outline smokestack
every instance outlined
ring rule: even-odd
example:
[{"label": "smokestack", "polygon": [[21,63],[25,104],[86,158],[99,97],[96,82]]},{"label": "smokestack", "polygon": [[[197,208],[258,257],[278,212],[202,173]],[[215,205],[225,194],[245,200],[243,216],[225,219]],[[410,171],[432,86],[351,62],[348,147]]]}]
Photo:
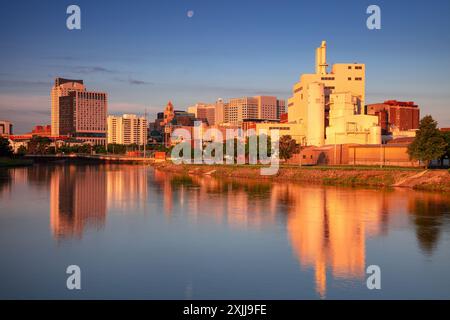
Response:
[{"label": "smokestack", "polygon": [[322,41],[321,46],[317,48],[316,49],[316,74],[320,74],[324,75],[327,74],[327,68],[328,66],[326,62],[326,41]]}]

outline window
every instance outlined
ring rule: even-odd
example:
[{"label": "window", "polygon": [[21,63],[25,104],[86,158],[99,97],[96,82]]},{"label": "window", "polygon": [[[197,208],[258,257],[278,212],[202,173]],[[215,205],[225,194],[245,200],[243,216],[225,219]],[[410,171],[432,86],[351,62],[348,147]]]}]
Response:
[{"label": "window", "polygon": [[348,69],[351,70],[353,68],[350,66],[348,66]]},{"label": "window", "polygon": [[360,77],[356,77],[355,79],[356,81],[360,81],[363,79]]},{"label": "window", "polygon": [[362,70],[362,66],[356,66],[355,69],[360,70]]},{"label": "window", "polygon": [[351,77],[348,77],[348,80],[351,81]]}]

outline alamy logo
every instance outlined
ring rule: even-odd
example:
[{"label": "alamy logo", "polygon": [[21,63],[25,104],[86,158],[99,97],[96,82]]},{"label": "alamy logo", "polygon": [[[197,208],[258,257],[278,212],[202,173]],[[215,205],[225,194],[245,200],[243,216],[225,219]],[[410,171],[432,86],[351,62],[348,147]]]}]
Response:
[{"label": "alamy logo", "polygon": [[239,129],[227,129],[224,137],[222,131],[215,128],[209,128],[204,132],[202,131],[201,122],[196,121],[193,130],[193,136],[189,130],[182,128],[175,129],[171,134],[171,141],[176,143],[171,152],[171,159],[174,164],[206,164],[210,165],[217,164],[244,164],[248,161],[249,164],[256,164],[271,165],[260,169],[261,175],[273,175],[277,174],[279,167],[279,134],[278,130],[270,130],[270,137],[267,130],[259,130],[258,136],[253,128],[246,131]]},{"label": "alamy logo", "polygon": [[371,290],[375,289],[380,290],[381,288],[381,270],[379,266],[377,265],[371,265],[367,267],[366,272],[367,274],[371,274],[368,277],[366,281],[366,285],[369,290]]},{"label": "alamy logo", "polygon": [[369,30],[377,30],[381,29],[381,10],[379,6],[377,5],[371,5],[367,8],[366,13],[371,15],[367,18],[366,25]]},{"label": "alamy logo", "polygon": [[80,290],[81,288],[81,270],[79,266],[75,265],[71,265],[67,267],[66,272],[66,273],[71,275],[67,278],[66,284],[68,290]]},{"label": "alamy logo", "polygon": [[66,13],[71,15],[69,16],[68,16],[66,21],[66,25],[69,30],[80,30],[81,28],[81,10],[79,6],[77,5],[71,5],[67,7]]}]

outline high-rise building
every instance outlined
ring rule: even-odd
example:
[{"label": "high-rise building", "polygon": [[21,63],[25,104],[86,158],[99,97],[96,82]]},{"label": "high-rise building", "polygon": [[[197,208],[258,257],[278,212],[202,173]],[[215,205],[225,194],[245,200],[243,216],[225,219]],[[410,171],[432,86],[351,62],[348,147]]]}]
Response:
[{"label": "high-rise building", "polygon": [[228,106],[228,103],[223,101],[224,100],[220,98],[216,101],[215,106],[215,125],[220,125],[224,123],[225,123],[225,110]]},{"label": "high-rise building", "polygon": [[279,120],[281,113],[283,113],[285,104],[284,100],[278,100],[277,97],[269,96],[256,96],[252,97],[232,98],[224,108],[224,122],[236,125],[241,125],[243,121],[247,119],[270,120]]},{"label": "high-rise building", "polygon": [[[329,126],[330,95],[334,93],[344,93],[348,92],[353,96],[357,98],[359,102],[359,109],[355,110],[355,114],[359,114],[363,113],[362,107],[364,106],[365,98],[365,64],[355,63],[334,64],[330,73],[327,70],[328,65],[326,61],[326,42],[322,41],[321,46],[316,49],[316,64],[315,73],[311,74],[302,74],[299,81],[293,87],[293,95],[288,101],[288,119],[289,123],[295,123],[300,125],[302,134],[305,140],[300,143],[309,145],[323,142],[321,141],[317,142],[318,132],[325,132],[324,127]],[[323,117],[322,121],[312,122],[308,119],[310,113],[317,114],[313,108],[323,108]],[[323,99],[323,103],[317,104],[311,96],[316,96],[316,99]],[[324,85],[319,88],[318,83]],[[320,94],[317,90],[323,91]],[[312,103],[316,107],[311,107]],[[318,113],[322,114],[322,110]]]},{"label": "high-rise building", "polygon": [[60,136],[60,111],[59,98],[63,96],[68,96],[69,92],[74,91],[86,91],[82,80],[73,80],[61,78],[56,78],[54,85],[51,90],[51,127],[53,136]]},{"label": "high-rise building", "polygon": [[68,135],[82,141],[91,143],[97,145],[106,145],[106,127],[107,105],[107,93],[86,91],[82,80],[72,80],[57,78],[52,89],[52,135]]},{"label": "high-rise building", "polygon": [[4,120],[0,120],[0,136],[3,135],[12,135],[13,133],[13,126],[11,122]]},{"label": "high-rise building", "polygon": [[134,114],[125,114],[121,116],[108,116],[107,123],[108,121],[108,130],[107,139],[108,143],[124,144],[127,145],[132,144],[136,144],[141,145],[147,142],[147,121],[145,117],[140,117]]},{"label": "high-rise building", "polygon": [[59,97],[59,134],[70,136],[82,141],[97,145],[106,145],[106,132],[107,100],[106,93],[82,91],[72,91],[66,96]]},{"label": "high-rise building", "polygon": [[188,113],[191,113],[195,115],[195,117],[204,122],[207,122],[209,126],[215,125],[216,121],[215,119],[216,113],[216,105],[214,104],[197,103],[196,105],[189,107],[188,108]]}]

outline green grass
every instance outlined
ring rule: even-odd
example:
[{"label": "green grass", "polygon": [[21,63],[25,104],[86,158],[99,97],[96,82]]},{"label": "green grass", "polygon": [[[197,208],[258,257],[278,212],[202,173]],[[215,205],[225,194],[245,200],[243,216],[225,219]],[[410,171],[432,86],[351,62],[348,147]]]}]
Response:
[{"label": "green grass", "polygon": [[[286,168],[310,170],[349,170],[347,171],[356,170],[366,170],[395,171],[420,171],[424,170],[423,168],[411,167],[387,166],[382,167],[373,165],[374,166],[362,165],[326,165],[328,166],[320,165],[305,165],[301,166],[297,164],[280,164],[279,167],[282,168]],[[187,166],[212,166],[210,167],[219,166],[237,168],[256,168],[267,167],[271,165],[269,164],[265,165],[261,164],[215,164],[211,165],[205,164],[184,164]]]}]

